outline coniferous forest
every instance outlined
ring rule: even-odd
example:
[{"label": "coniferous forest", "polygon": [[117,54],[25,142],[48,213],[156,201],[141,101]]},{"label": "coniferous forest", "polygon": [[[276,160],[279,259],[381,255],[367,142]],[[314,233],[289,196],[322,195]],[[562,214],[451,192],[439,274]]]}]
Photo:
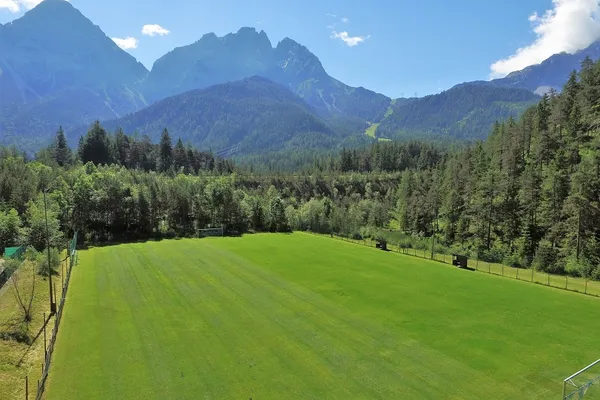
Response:
[{"label": "coniferous forest", "polygon": [[434,234],[439,246],[486,260],[514,266],[600,279],[600,64],[585,59],[580,73],[573,73],[560,94],[552,92],[518,118],[495,124],[486,141],[452,149],[424,142],[380,142],[367,147],[326,154],[281,153],[277,157],[288,160],[284,173],[267,156],[247,160],[224,160],[208,152],[199,151],[170,136],[166,126],[159,143],[152,143],[148,137],[129,136],[121,130],[109,133],[97,122],[82,136],[76,149],[70,149],[61,129],[52,145],[31,158],[11,147],[0,150],[0,247],[29,243],[41,250],[45,245],[34,235],[41,219],[42,191],[48,189],[53,245],[62,247],[61,240],[76,230],[86,243],[125,241],[156,238],[194,236],[197,229],[224,226],[229,235],[260,231],[310,230],[356,237],[387,235],[408,246],[424,245]]}]

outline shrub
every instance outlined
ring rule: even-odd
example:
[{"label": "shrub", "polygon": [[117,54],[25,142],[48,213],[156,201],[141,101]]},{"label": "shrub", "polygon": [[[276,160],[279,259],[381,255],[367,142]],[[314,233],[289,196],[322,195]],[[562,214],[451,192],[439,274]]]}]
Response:
[{"label": "shrub", "polygon": [[594,272],[594,266],[593,266],[585,260],[581,258],[578,260],[572,256],[567,259],[565,267],[565,272],[570,275],[575,276],[579,276],[588,278],[591,277]]},{"label": "shrub", "polygon": [[510,267],[517,268],[522,268],[523,266],[523,261],[521,257],[519,255],[515,254],[510,254],[504,258],[502,262],[506,265]]},{"label": "shrub", "polygon": [[50,248],[50,268],[48,262],[47,250],[38,254],[37,258],[38,270],[38,274],[42,276],[49,276],[51,272],[55,276],[60,265],[60,252],[55,248]]},{"label": "shrub", "polygon": [[537,270],[541,271],[554,273],[559,272],[564,272],[559,270],[557,263],[559,256],[558,250],[552,246],[552,243],[547,240],[543,240],[539,243],[537,251],[532,264],[532,267]]}]

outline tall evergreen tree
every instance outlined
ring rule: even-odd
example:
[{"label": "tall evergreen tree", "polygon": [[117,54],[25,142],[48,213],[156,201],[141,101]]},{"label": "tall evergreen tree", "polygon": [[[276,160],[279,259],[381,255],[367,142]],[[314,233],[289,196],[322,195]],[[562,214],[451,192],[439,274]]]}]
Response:
[{"label": "tall evergreen tree", "polygon": [[179,171],[188,166],[188,159],[186,150],[180,137],[179,138],[173,151],[173,164],[176,171]]},{"label": "tall evergreen tree", "polygon": [[68,145],[62,126],[60,126],[58,131],[56,135],[54,146],[54,158],[59,166],[65,166],[71,164],[72,160],[72,153],[70,148]]},{"label": "tall evergreen tree", "polygon": [[83,142],[81,152],[81,159],[83,163],[91,162],[97,165],[99,164],[103,164],[107,165],[113,162],[110,139],[105,129],[101,126],[99,121],[96,121],[89,130]]},{"label": "tall evergreen tree", "polygon": [[159,167],[161,171],[165,172],[169,170],[172,166],[173,154],[172,141],[169,133],[166,127],[162,132],[159,145],[160,149],[159,156]]}]

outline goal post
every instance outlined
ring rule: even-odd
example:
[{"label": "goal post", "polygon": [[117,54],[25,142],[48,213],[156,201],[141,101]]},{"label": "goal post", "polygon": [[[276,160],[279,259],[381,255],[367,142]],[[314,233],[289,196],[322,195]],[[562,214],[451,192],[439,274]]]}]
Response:
[{"label": "goal post", "polygon": [[213,236],[224,236],[224,231],[223,227],[220,227],[216,228],[211,228],[197,229],[197,234],[199,238],[201,238]]},{"label": "goal post", "polygon": [[592,400],[600,399],[600,360],[598,360],[563,380],[562,397],[563,400],[577,400],[581,399]]}]

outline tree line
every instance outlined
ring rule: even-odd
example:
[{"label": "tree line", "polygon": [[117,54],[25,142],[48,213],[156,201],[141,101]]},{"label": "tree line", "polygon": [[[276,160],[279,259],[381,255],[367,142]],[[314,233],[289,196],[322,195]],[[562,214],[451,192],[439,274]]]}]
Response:
[{"label": "tree line", "polygon": [[[119,241],[196,235],[198,229],[223,226],[229,234],[259,231],[307,230],[358,237],[380,235],[391,230],[403,233],[407,247],[431,241],[432,236],[445,248],[485,260],[558,273],[600,278],[600,135],[600,64],[585,60],[580,73],[573,73],[560,95],[552,91],[520,117],[495,124],[487,140],[447,151],[426,142],[378,143],[362,149],[347,149],[335,154],[318,154],[297,173],[271,172],[265,175],[179,144],[172,146],[166,130],[157,145],[121,133],[107,134],[99,124],[94,124],[75,152],[70,153],[59,130],[55,143],[30,160],[14,149],[0,149],[0,247],[21,241],[38,248],[40,193],[47,187],[54,228],[68,238],[76,230],[83,242]],[[148,146],[148,165],[139,159],[135,146]]]},{"label": "tree line", "polygon": [[450,154],[448,159],[429,171],[404,171],[394,214],[402,230],[413,235],[438,235],[443,244],[455,247],[481,258],[514,266],[600,278],[600,136],[600,63],[594,63],[588,58],[583,63],[580,73],[573,72],[560,95],[553,91],[545,95],[537,105],[527,110],[519,120],[510,119],[503,123],[496,123],[488,139],[464,150]]}]

